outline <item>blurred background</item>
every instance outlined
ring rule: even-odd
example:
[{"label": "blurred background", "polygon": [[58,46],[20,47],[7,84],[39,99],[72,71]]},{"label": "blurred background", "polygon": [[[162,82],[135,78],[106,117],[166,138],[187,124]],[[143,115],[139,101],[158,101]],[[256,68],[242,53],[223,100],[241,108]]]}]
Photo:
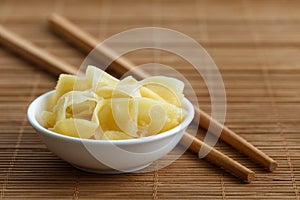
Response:
[{"label": "blurred background", "polygon": [[[23,60],[0,45],[0,181],[1,199],[35,198],[86,199],[239,199],[299,199],[300,175],[300,120],[299,116],[300,106],[300,55],[300,1],[267,0],[227,0],[198,0],[155,0],[151,1],[141,0],[54,0],[0,0],[0,24],[53,54],[76,66],[80,66],[86,55],[51,31],[47,23],[47,17],[54,12],[64,16],[101,41],[115,34],[133,28],[151,26],[169,28],[184,33],[199,42],[207,51],[218,66],[225,84],[227,96],[227,108],[226,125],[279,162],[279,169],[273,173],[267,173],[257,165],[222,142],[217,143],[216,148],[255,171],[258,179],[250,185],[244,184],[227,173],[187,152],[176,162],[162,170],[144,174],[129,174],[114,176],[97,175],[78,171],[48,151],[27,122],[26,111],[28,104],[39,95],[52,89],[56,83],[56,78],[32,64]],[[210,98],[203,80],[197,78],[187,62],[170,53],[156,50],[143,50],[130,53],[125,56],[138,65],[150,62],[155,62],[171,66],[184,74],[191,83],[198,96],[198,102],[203,110],[210,112]],[[125,43],[115,44],[115,48],[122,48]]]}]

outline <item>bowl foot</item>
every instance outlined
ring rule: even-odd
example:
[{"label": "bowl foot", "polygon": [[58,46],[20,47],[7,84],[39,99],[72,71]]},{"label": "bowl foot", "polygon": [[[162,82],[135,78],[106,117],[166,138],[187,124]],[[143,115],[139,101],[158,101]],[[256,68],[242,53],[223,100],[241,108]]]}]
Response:
[{"label": "bowl foot", "polygon": [[138,171],[143,169],[147,167],[152,164],[152,163],[152,162],[145,165],[129,169],[123,171],[115,170],[100,170],[87,168],[83,167],[73,164],[71,164],[71,165],[80,170],[93,173],[100,174],[115,174],[130,173]]}]

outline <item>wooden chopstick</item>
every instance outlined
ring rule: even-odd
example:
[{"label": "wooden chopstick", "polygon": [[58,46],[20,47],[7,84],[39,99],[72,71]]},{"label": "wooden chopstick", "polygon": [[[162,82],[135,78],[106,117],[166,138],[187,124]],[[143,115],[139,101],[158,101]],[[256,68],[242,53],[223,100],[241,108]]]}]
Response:
[{"label": "wooden chopstick", "polygon": [[[92,37],[87,33],[81,30],[76,26],[68,20],[57,14],[54,14],[49,17],[49,22],[55,30],[60,34],[66,37],[71,43],[76,44],[83,53],[88,53],[96,47],[99,42],[98,40]],[[133,63],[126,59],[122,57],[118,58],[117,60],[111,59],[114,52],[108,48],[104,48],[98,47],[100,53],[98,54],[99,60],[114,60],[109,66],[116,72],[122,75],[136,66]],[[135,70],[134,75],[139,78],[144,78],[148,76],[147,74],[140,70]]]},{"label": "wooden chopstick", "polygon": [[241,178],[243,180],[248,183],[249,183],[255,179],[255,173],[249,169],[237,162],[222,153],[221,152],[206,144],[200,140],[185,132],[185,136],[181,139],[180,143],[186,146],[190,145],[188,149],[194,153],[198,154],[201,148],[203,148],[204,152],[210,152],[203,158],[206,160],[224,169],[237,177]]},{"label": "wooden chopstick", "polygon": [[[20,55],[24,58],[36,64],[40,67],[45,69],[49,71],[56,76],[61,73],[78,74],[75,67],[63,62],[63,61],[38,47],[19,36],[1,26],[0,31],[0,43],[7,47],[12,51]],[[198,153],[202,146],[207,149],[211,150],[205,158],[210,162],[219,166],[239,178],[246,182],[250,182],[254,179],[255,173],[220,152],[209,146],[205,144],[200,140],[194,137],[187,133],[184,133],[181,143],[186,146],[189,146],[189,149],[193,152]],[[63,66],[64,63],[67,67]],[[51,60],[52,62],[48,61]],[[43,52],[41,53],[37,52]],[[51,65],[48,64],[51,63]]]},{"label": "wooden chopstick", "polygon": [[[221,128],[222,130],[220,137],[221,139],[245,155],[246,155],[252,159],[252,160],[266,168],[270,172],[274,171],[277,167],[277,162],[275,161],[270,157],[247,141],[245,139],[238,135],[227,127],[223,125],[222,125],[217,121],[216,120],[211,118],[208,114],[203,111],[202,111],[197,108],[195,108],[195,118],[201,120],[200,121],[199,124],[203,127],[207,127],[211,126],[213,131],[216,128]],[[199,119],[199,115],[201,116],[200,119]]]},{"label": "wooden chopstick", "polygon": [[[270,171],[274,171],[277,166],[277,162],[260,150],[231,130],[225,126],[221,125],[220,123],[213,119],[206,113],[200,109],[196,108],[195,113],[196,117],[194,118],[195,123],[199,123],[202,128],[208,129],[209,126],[217,128],[217,129],[212,128],[212,130],[222,130],[220,135],[220,139],[221,139],[233,147],[237,150],[246,155],[254,161]],[[99,41],[91,36],[87,33],[82,30],[64,17],[57,14],[54,14],[49,17],[49,23],[54,30],[61,35],[66,39],[77,46],[86,53],[88,53],[96,47],[99,43]],[[133,69],[134,65],[126,59],[123,58],[113,63],[112,63],[111,67],[116,69],[116,71],[122,72]],[[109,57],[111,56],[104,51],[100,50],[99,54],[101,54],[105,57]],[[212,133],[217,135],[217,133],[213,132]],[[199,121],[196,119],[200,119]]]},{"label": "wooden chopstick", "polygon": [[0,24],[0,43],[22,56],[25,57],[38,65],[42,66],[47,70],[55,75],[57,75],[64,72],[65,73],[75,74],[77,72],[76,68],[71,67],[69,64],[61,60],[57,59],[53,56],[49,54],[44,50],[40,48],[38,48],[34,45],[26,40],[22,38],[21,38],[14,33],[8,30],[2,26]]}]

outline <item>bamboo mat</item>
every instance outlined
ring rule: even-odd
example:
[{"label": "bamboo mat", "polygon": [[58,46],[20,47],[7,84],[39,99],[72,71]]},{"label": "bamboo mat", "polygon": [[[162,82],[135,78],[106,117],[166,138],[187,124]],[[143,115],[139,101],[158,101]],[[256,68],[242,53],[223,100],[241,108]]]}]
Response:
[{"label": "bamboo mat", "polygon": [[[222,142],[217,143],[216,148],[255,171],[257,175],[257,180],[250,184],[244,184],[229,174],[187,152],[166,168],[151,173],[114,175],[101,175],[88,173],[77,170],[48,151],[26,119],[26,109],[30,102],[39,95],[53,88],[56,82],[55,78],[31,64],[26,62],[0,47],[0,181],[1,199],[186,199],[299,199],[300,177],[300,89],[299,85],[300,77],[300,1],[209,1],[157,0],[153,1],[91,0],[84,1],[74,0],[55,1],[49,0],[8,1],[0,0],[0,23],[54,54],[77,66],[83,61],[84,55],[49,31],[46,22],[47,16],[52,12],[59,12],[99,39],[103,39],[121,31],[136,27],[159,26],[178,30],[194,38],[203,45],[215,61],[221,72],[226,89],[228,102],[227,107],[226,125],[235,131],[278,161],[280,167],[274,173],[268,173]],[[156,62],[172,66],[185,74],[194,86],[199,98],[200,107],[209,112],[210,108],[210,101],[207,90],[202,80],[198,80],[185,62],[174,55],[158,51],[139,51],[126,56],[137,64]],[[125,44],[115,44],[120,48]],[[159,165],[159,161],[153,165]]]}]

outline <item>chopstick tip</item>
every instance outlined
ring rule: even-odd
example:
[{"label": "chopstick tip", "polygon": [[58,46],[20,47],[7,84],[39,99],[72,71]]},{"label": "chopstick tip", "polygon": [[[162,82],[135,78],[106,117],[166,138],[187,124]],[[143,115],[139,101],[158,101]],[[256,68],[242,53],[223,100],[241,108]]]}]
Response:
[{"label": "chopstick tip", "polygon": [[51,22],[60,17],[60,15],[58,13],[54,12],[52,13],[47,17],[47,21],[50,22]]},{"label": "chopstick tip", "polygon": [[277,162],[276,161],[272,161],[269,166],[268,170],[271,172],[273,172],[278,166]]},{"label": "chopstick tip", "polygon": [[255,180],[255,172],[252,172],[248,174],[246,180],[245,179],[246,183],[250,183]]}]

